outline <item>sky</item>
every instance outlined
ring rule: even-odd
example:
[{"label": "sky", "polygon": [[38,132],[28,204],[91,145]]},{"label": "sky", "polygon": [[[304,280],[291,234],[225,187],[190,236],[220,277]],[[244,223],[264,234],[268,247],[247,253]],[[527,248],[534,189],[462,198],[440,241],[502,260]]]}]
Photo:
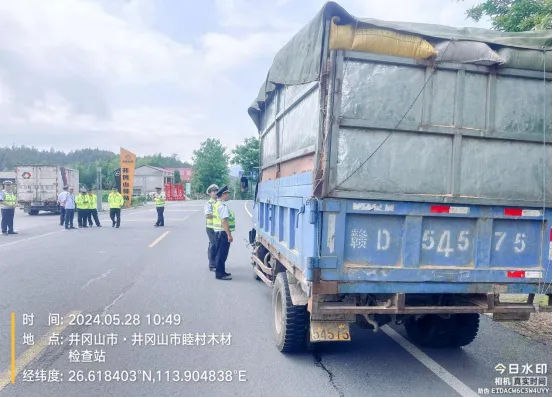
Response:
[{"label": "sky", "polygon": [[[206,138],[217,138],[230,150],[257,132],[246,111],[255,98],[276,53],[294,34],[311,20],[324,4],[322,0],[18,0],[0,2],[0,146],[23,145],[44,149],[71,150],[88,147],[117,151],[123,146],[140,156],[160,152],[167,155],[177,153],[182,160],[190,160],[193,152]],[[434,23],[460,27],[467,26],[490,27],[489,21],[474,22],[465,18],[464,11],[480,0],[337,0],[352,15],[388,20]]]}]

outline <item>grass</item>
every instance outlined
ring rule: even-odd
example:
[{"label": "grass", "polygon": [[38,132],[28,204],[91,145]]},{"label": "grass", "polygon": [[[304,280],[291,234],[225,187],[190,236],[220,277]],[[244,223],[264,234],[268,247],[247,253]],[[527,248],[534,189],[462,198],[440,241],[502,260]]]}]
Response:
[{"label": "grass", "polygon": [[[500,302],[511,302],[522,303],[527,302],[528,294],[500,294]],[[539,303],[540,306],[544,307],[548,306],[548,295],[536,295],[534,299],[534,303]]]}]

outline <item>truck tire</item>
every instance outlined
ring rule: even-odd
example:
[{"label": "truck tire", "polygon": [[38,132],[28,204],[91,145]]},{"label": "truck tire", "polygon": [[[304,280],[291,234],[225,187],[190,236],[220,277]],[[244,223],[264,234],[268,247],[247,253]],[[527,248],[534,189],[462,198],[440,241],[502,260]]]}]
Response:
[{"label": "truck tire", "polygon": [[274,284],[272,298],[272,303],[274,319],[276,345],[280,352],[287,353],[299,352],[305,350],[306,337],[309,321],[307,309],[307,305],[299,306],[293,305],[289,289],[286,273],[281,271],[277,276]]},{"label": "truck tire", "polygon": [[479,324],[480,314],[455,314],[457,315],[452,315],[452,319],[454,319],[455,323],[453,334],[453,338],[451,343],[451,347],[462,347],[468,345],[473,342],[476,337],[478,333],[479,328]]},{"label": "truck tire", "polygon": [[37,215],[39,214],[39,210],[30,210],[29,213],[29,215]]},{"label": "truck tire", "polygon": [[435,348],[443,348],[450,347],[454,338],[454,327],[455,323],[453,318],[444,319],[436,315],[426,315],[418,319],[412,317],[406,320],[404,324],[408,336],[411,341],[421,346]]}]

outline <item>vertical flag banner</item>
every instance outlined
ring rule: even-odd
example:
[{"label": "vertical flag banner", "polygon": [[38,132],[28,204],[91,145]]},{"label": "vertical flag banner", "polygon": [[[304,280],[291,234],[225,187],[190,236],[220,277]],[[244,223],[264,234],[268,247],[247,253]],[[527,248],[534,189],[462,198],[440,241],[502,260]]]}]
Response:
[{"label": "vertical flag banner", "polygon": [[136,155],[133,153],[123,148],[120,148],[120,157],[121,179],[121,183],[122,195],[125,201],[125,206],[130,206],[132,198],[134,177],[136,161]]}]

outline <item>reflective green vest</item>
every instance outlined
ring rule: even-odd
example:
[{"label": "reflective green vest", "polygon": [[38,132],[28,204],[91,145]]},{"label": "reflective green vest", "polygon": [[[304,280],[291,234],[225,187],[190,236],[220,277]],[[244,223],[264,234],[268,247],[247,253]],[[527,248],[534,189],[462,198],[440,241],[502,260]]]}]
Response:
[{"label": "reflective green vest", "polygon": [[206,216],[206,227],[212,229],[214,228],[213,220],[214,212],[214,206],[217,202],[217,201],[213,199],[209,199],[207,203],[211,204],[212,210],[212,218],[207,218]]},{"label": "reflective green vest", "polygon": [[9,192],[4,190],[4,196],[3,205],[10,207],[15,207],[16,205],[16,194],[12,193]]},{"label": "reflective green vest", "polygon": [[80,194],[76,196],[76,205],[77,209],[84,210],[88,209],[88,195],[80,193]]},{"label": "reflective green vest", "polygon": [[[214,225],[213,229],[216,231],[224,231],[222,224],[222,220],[219,214],[219,209],[220,205],[224,203],[224,202],[219,201],[213,205],[213,225]],[[235,232],[235,215],[233,211],[227,206],[228,212],[229,212],[229,216],[227,220],[229,226],[230,232]]]},{"label": "reflective green vest", "polygon": [[162,194],[161,194],[154,196],[154,202],[155,200],[156,207],[161,207],[165,206],[165,201],[163,197],[162,199]]},{"label": "reflective green vest", "polygon": [[113,192],[109,194],[108,198],[108,202],[110,209],[119,209],[123,206],[124,202],[123,196],[119,193],[113,193]]}]

